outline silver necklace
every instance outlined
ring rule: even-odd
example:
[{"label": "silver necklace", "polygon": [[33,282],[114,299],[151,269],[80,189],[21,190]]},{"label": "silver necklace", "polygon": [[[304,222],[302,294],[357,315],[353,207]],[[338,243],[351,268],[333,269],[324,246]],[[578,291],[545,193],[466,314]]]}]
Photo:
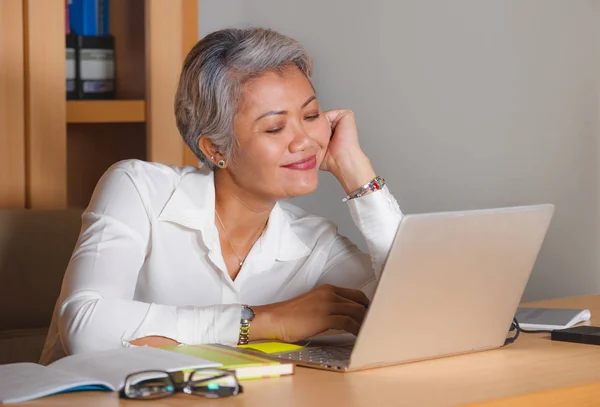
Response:
[{"label": "silver necklace", "polygon": [[230,239],[225,227],[215,207],[215,213],[221,225],[227,239],[231,247],[234,254],[238,260],[238,261],[240,268],[243,264],[245,259],[242,259],[237,253],[231,240]]}]

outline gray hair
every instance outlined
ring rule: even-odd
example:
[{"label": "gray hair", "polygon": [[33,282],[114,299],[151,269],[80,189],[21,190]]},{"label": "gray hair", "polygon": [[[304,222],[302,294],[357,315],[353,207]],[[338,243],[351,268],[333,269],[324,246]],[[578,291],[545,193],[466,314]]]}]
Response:
[{"label": "gray hair", "polygon": [[184,140],[199,160],[214,170],[214,164],[199,150],[198,141],[201,136],[208,136],[219,152],[228,160],[232,159],[236,143],[233,128],[235,116],[241,96],[242,85],[247,81],[269,71],[280,71],[287,66],[294,65],[309,79],[312,73],[312,61],[308,53],[300,43],[273,30],[257,28],[225,29],[214,32],[206,36],[196,44],[186,57],[182,70],[175,99],[175,111],[177,127]]}]

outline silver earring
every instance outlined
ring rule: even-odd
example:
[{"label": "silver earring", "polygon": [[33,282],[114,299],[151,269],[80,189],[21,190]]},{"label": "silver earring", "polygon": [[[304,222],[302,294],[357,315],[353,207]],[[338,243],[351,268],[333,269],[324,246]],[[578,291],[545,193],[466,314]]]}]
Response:
[{"label": "silver earring", "polygon": [[219,160],[217,164],[219,167],[223,168],[225,165],[225,161],[223,160]]}]

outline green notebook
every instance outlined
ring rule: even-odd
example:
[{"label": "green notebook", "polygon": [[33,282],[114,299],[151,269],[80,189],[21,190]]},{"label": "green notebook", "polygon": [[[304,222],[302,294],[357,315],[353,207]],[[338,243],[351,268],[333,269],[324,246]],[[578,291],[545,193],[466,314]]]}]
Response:
[{"label": "green notebook", "polygon": [[275,378],[284,375],[289,375],[293,374],[295,365],[291,363],[285,363],[259,356],[254,353],[222,345],[183,345],[172,347],[165,347],[163,349],[197,357],[203,359],[222,364],[221,368],[235,371],[239,380],[243,380],[265,378]]}]

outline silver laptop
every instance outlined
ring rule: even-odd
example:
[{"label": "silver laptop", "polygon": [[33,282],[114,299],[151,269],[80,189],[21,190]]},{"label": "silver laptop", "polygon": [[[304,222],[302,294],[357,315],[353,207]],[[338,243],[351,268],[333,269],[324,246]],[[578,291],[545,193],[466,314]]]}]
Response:
[{"label": "silver laptop", "polygon": [[312,339],[302,344],[307,346],[298,351],[272,355],[278,358],[295,362],[300,365],[345,372],[423,360],[497,348],[503,346],[554,212],[553,204],[531,206],[439,213],[407,215],[402,220],[385,265],[381,279],[358,336],[347,334]]}]

